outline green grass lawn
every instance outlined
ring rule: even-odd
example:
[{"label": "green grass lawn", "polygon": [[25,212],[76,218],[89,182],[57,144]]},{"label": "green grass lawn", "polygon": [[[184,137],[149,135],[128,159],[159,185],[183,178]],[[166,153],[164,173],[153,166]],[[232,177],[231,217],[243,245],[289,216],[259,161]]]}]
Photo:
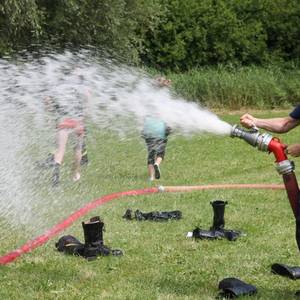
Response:
[{"label": "green grass lawn", "polygon": [[[57,237],[6,266],[0,266],[0,299],[214,299],[218,292],[218,282],[226,277],[236,277],[258,287],[258,294],[250,299],[294,299],[294,294],[300,287],[299,282],[273,275],[270,270],[270,265],[277,262],[292,265],[300,265],[300,259],[294,236],[294,219],[285,191],[251,190],[212,190],[190,193],[166,193],[122,198],[103,205],[76,222]],[[162,166],[162,179],[152,185],[195,185],[225,183],[283,183],[274,166],[274,156],[256,150],[241,140],[209,135],[183,137],[172,135],[169,140],[165,161]],[[54,190],[41,187],[50,183],[46,176],[39,178],[41,202],[52,204],[46,199],[59,197],[60,201],[48,206],[48,229],[84,204],[108,193],[147,187],[146,150],[142,140],[137,137],[121,140],[109,134],[90,129],[88,146],[90,163],[82,172],[82,181],[76,185],[70,182],[68,171],[70,161],[66,160],[60,188]],[[83,241],[81,222],[95,215],[100,215],[104,220],[106,227],[104,239],[107,246],[124,249],[124,257],[102,257],[90,262],[78,257],[66,256],[56,251],[54,245],[60,235],[71,234]],[[229,201],[225,213],[226,228],[241,230],[247,234],[233,243],[225,240],[209,241],[197,241],[186,238],[186,234],[197,226],[207,229],[211,226],[213,212],[209,201],[218,199]],[[138,209],[146,212],[156,210],[182,210],[183,220],[163,223],[128,221],[121,218],[127,208]],[[0,235],[10,236],[1,242],[0,255],[23,245],[22,230],[15,230],[9,235],[0,229]],[[281,137],[286,144],[299,142],[299,129]],[[220,117],[233,124],[238,122],[239,115],[225,114]],[[265,117],[284,115],[288,112],[265,112],[259,114]],[[298,163],[296,158],[296,173],[300,179]],[[39,213],[37,208],[36,219]]]}]

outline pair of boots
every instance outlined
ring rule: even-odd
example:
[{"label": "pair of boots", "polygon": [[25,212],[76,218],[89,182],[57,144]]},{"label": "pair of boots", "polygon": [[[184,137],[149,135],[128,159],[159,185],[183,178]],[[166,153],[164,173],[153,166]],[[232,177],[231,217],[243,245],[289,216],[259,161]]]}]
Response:
[{"label": "pair of boots", "polygon": [[95,259],[98,255],[107,256],[111,254],[117,256],[123,254],[121,250],[115,249],[113,250],[108,247],[104,245],[103,238],[104,223],[101,220],[99,216],[91,218],[88,222],[82,222],[82,225],[84,233],[84,244],[71,235],[63,236],[59,240],[55,245],[58,251],[64,252],[67,254],[77,255],[82,256],[89,260]]},{"label": "pair of boots", "polygon": [[241,232],[232,230],[225,229],[225,221],[224,219],[225,207],[228,203],[229,202],[218,200],[215,201],[210,203],[212,204],[214,216],[213,219],[213,224],[210,228],[210,230],[203,230],[199,228],[196,228],[193,232],[193,237],[203,239],[210,239],[225,238],[229,240],[229,241],[233,241],[235,240],[240,236]]}]

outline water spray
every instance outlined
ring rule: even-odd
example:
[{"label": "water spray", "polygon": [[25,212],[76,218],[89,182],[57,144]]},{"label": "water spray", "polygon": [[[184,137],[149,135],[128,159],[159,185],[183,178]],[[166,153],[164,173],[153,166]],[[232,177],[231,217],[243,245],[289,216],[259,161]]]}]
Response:
[{"label": "water spray", "polygon": [[249,144],[261,151],[273,153],[275,157],[276,169],[279,174],[282,175],[285,187],[291,207],[293,211],[296,221],[296,239],[299,250],[300,250],[300,213],[299,188],[297,180],[294,172],[295,166],[293,162],[289,160],[285,152],[286,145],[281,142],[278,138],[274,137],[268,133],[260,133],[257,128],[253,128],[249,130],[244,129],[239,127],[238,125],[233,125],[230,136],[233,137],[237,137],[244,140]]},{"label": "water spray", "polygon": [[[36,59],[32,57],[9,59],[0,59],[0,128],[0,151],[5,159],[1,161],[0,174],[0,225],[3,233],[8,234],[13,229],[25,228],[27,236],[37,235],[71,211],[77,209],[84,204],[86,185],[74,184],[74,196],[70,198],[69,193],[53,192],[50,182],[52,173],[42,168],[38,168],[39,161],[54,150],[57,124],[64,119],[78,117],[78,109],[84,108],[84,121],[88,130],[88,144],[94,144],[98,139],[98,134],[110,134],[115,139],[131,141],[139,139],[145,118],[150,115],[161,119],[174,130],[174,134],[189,136],[193,134],[208,133],[226,136],[230,134],[231,125],[221,120],[218,116],[195,103],[187,101],[168,88],[159,86],[154,78],[139,68],[128,66],[102,56],[95,56],[93,51],[79,50],[74,52],[66,51],[62,53],[41,53]],[[67,181],[58,187],[63,190],[73,184]],[[0,241],[5,240],[6,236],[1,234]],[[107,143],[107,150],[111,148]]]}]

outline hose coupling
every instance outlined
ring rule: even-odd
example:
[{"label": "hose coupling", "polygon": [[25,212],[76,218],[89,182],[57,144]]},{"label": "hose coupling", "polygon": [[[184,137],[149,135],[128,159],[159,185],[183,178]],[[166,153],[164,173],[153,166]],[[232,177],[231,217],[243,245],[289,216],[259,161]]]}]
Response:
[{"label": "hose coupling", "polygon": [[295,168],[295,165],[293,161],[288,160],[284,160],[276,163],[276,168],[277,172],[281,175],[287,174],[293,172]]}]

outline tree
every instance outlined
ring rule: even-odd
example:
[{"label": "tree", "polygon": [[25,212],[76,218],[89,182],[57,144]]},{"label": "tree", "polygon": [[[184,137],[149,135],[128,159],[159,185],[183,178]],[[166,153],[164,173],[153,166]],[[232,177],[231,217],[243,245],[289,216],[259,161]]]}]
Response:
[{"label": "tree", "polygon": [[40,24],[41,15],[36,4],[34,0],[3,0],[0,4],[0,54],[5,54],[3,53],[9,52],[14,48],[22,48],[22,46],[30,44],[40,36],[42,30]]}]

